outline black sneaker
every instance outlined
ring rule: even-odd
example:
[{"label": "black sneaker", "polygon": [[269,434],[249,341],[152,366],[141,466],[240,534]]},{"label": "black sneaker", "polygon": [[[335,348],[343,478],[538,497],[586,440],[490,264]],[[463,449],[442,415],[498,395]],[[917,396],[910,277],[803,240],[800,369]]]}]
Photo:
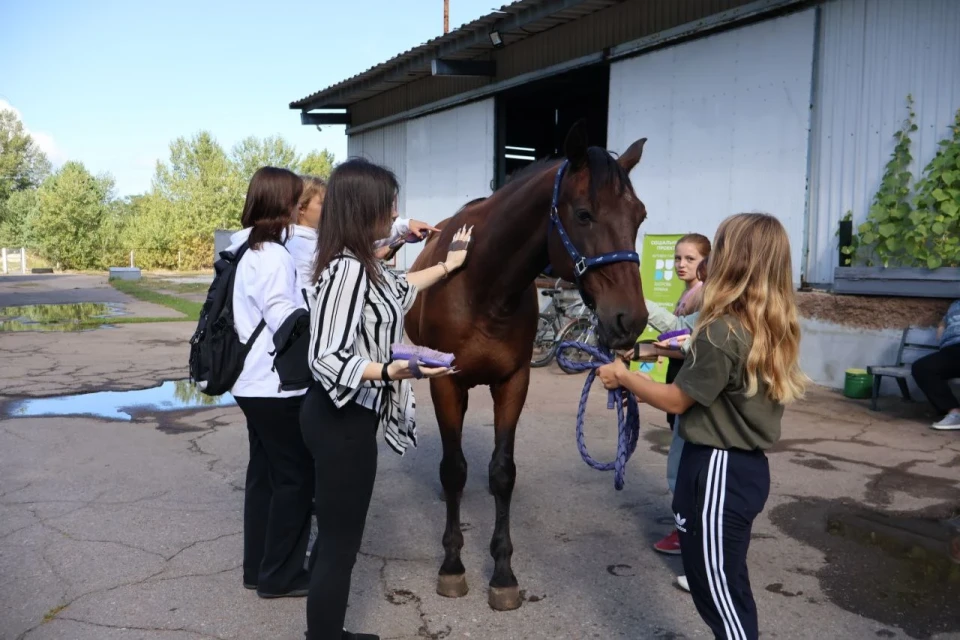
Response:
[{"label": "black sneaker", "polygon": [[303,588],[301,589],[294,589],[290,591],[276,594],[263,592],[258,589],[256,594],[261,598],[266,599],[289,598],[294,598],[307,597],[309,589],[307,588]]}]

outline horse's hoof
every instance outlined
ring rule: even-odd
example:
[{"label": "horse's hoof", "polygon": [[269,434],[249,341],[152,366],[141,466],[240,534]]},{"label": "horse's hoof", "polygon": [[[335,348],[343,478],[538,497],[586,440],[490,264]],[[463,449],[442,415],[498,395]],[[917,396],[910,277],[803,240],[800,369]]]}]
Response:
[{"label": "horse's hoof", "polygon": [[500,588],[491,586],[489,589],[489,606],[496,611],[510,611],[518,609],[521,605],[522,601],[519,586]]},{"label": "horse's hoof", "polygon": [[442,574],[438,576],[437,589],[437,593],[442,596],[450,598],[459,598],[468,594],[468,587],[465,574],[453,575],[444,575]]}]

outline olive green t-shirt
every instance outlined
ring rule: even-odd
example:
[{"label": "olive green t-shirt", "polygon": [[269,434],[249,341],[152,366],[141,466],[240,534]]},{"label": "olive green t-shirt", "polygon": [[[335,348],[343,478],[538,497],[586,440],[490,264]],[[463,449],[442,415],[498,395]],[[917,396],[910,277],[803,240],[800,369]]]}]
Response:
[{"label": "olive green t-shirt", "polygon": [[783,405],[768,398],[764,381],[758,380],[757,394],[746,398],[744,368],[753,338],[734,316],[724,316],[700,331],[674,383],[696,402],[679,418],[679,432],[684,441],[721,449],[741,449],[746,450],[767,449],[780,438]]}]

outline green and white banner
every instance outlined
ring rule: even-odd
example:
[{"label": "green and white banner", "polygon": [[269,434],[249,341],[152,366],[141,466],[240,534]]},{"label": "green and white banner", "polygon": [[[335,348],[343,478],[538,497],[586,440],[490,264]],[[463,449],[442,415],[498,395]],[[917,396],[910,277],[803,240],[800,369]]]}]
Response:
[{"label": "green and white banner", "polygon": [[[644,297],[672,311],[684,290],[685,284],[676,275],[674,268],[675,245],[683,234],[656,235],[648,234],[643,237],[640,271]],[[656,363],[635,363],[632,368],[648,373],[653,379],[661,382],[665,381],[667,365],[666,359],[662,358]],[[654,341],[661,332],[648,326],[637,341]]]}]

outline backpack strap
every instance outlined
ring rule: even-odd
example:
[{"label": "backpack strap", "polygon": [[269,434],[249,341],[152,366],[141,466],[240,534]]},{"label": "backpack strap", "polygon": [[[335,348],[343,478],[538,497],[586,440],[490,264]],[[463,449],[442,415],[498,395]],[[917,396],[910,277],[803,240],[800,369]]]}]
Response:
[{"label": "backpack strap", "polygon": [[260,322],[256,327],[246,345],[247,349],[251,348],[259,336],[262,332],[266,325],[266,321],[262,318]]}]

